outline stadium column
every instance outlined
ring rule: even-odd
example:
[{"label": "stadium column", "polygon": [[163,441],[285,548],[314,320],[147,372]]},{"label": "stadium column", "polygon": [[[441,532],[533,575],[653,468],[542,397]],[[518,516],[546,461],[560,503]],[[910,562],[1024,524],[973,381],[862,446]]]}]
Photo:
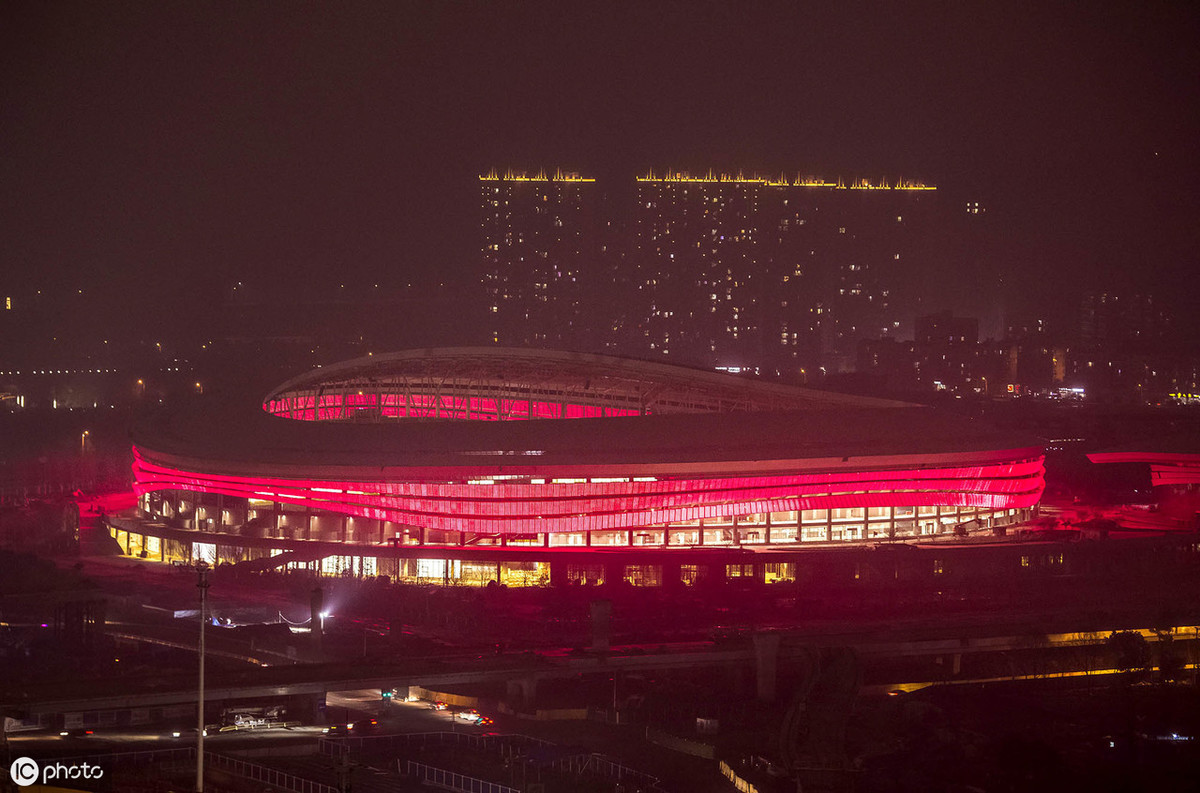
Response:
[{"label": "stadium column", "polygon": [[604,561],[604,581],[606,585],[613,586],[618,584],[624,580],[625,568],[625,560],[618,561]]},{"label": "stadium column", "polygon": [[551,585],[554,587],[564,587],[569,585],[568,570],[568,562],[564,559],[555,559],[550,562],[550,567]]},{"label": "stadium column", "polygon": [[662,572],[662,576],[661,581],[664,592],[671,593],[677,592],[683,588],[681,576],[681,564],[677,561],[664,561],[661,566]]}]

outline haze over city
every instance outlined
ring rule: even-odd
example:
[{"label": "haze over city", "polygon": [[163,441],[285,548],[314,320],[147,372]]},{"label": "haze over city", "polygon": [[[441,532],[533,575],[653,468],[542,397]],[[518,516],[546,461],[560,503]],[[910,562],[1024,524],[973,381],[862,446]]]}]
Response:
[{"label": "haze over city", "polygon": [[1197,245],[1197,154],[1195,14],[1188,4],[1002,4],[989,7],[679,3],[617,5],[355,4],[339,7],[205,6],[13,3],[3,10],[4,181],[5,289],[21,301],[33,290],[84,289],[106,302],[140,309],[120,314],[181,322],[179,308],[200,298],[219,299],[239,280],[265,290],[472,281],[477,254],[475,176],[491,169],[569,169],[604,179],[613,191],[652,169],[922,180],[963,201],[982,201],[1004,232],[993,266],[1008,272],[1037,311],[1050,311],[1085,288],[1156,294],[1187,322],[1196,312],[1190,281]]},{"label": "haze over city", "polygon": [[1199,13],[1191,3],[793,3],[6,3],[0,10],[0,540],[0,765],[15,785],[64,784],[93,793],[476,790],[510,793],[1191,791],[1200,768],[1200,294]]}]

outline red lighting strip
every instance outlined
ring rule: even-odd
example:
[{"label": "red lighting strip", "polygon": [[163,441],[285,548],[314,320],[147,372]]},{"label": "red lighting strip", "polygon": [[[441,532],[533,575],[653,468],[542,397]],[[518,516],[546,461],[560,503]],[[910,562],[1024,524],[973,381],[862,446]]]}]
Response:
[{"label": "red lighting strip", "polygon": [[1140,452],[1099,452],[1086,455],[1091,462],[1100,464],[1109,463],[1146,463],[1150,465],[1151,481],[1153,486],[1200,484],[1200,454]]},{"label": "red lighting strip", "polygon": [[411,417],[494,421],[563,418],[593,418],[641,415],[638,409],[521,399],[502,399],[423,394],[326,393],[320,396],[300,395],[270,400],[262,406],[266,411],[278,416],[297,420],[314,421],[353,419],[361,411],[377,412],[385,418]]},{"label": "red lighting strip", "polygon": [[1195,465],[1151,465],[1151,481],[1153,486],[1162,486],[1200,484],[1200,464]]},{"label": "red lighting strip", "polygon": [[140,494],[154,490],[177,489],[294,503],[322,510],[437,529],[483,533],[516,534],[630,528],[715,517],[798,510],[861,507],[922,506],[972,506],[994,509],[1023,508],[1036,504],[1044,487],[1042,458],[976,466],[780,476],[758,476],[631,482],[520,484],[429,483],[406,481],[348,481],[241,477],[182,470],[155,464],[135,447],[135,490]]}]

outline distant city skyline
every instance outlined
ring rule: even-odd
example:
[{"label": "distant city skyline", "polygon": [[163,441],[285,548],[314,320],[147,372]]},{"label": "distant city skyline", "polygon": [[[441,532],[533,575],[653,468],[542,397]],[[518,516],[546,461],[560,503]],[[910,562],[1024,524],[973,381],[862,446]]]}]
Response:
[{"label": "distant city skyline", "polygon": [[998,247],[1005,230],[993,223],[985,202],[966,201],[921,180],[829,177],[806,174],[663,170],[603,179],[558,167],[529,170],[491,168],[479,176],[482,273],[491,322],[485,335],[491,342],[674,357],[694,364],[852,371],[860,339],[912,337],[915,318],[946,309],[981,319],[985,337],[1002,337],[1013,296]]},{"label": "distant city skyline", "polygon": [[1196,108],[1200,19],[1193,4],[1000,5],[983,7],[661,4],[608,7],[529,3],[485,7],[404,3],[291,8],[29,3],[17,1],[0,8],[0,88],[9,121],[0,129],[4,296],[67,286],[114,307],[108,325],[155,334],[181,320],[179,309],[198,293],[219,294],[238,280],[271,291],[302,283],[319,292],[348,282],[394,289],[406,283],[471,282],[474,257],[475,178],[492,167],[571,169],[611,184],[654,169],[881,178],[919,178],[966,202],[978,202],[1008,230],[997,255],[1033,310],[1052,314],[1065,291],[1081,288],[1162,295],[1185,323],[1198,315],[1192,272],[1200,245]]}]

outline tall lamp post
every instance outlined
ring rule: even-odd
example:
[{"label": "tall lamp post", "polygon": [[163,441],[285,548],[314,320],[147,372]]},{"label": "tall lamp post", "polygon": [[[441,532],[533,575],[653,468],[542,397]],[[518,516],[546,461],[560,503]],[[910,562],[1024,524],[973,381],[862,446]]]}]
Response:
[{"label": "tall lamp post", "polygon": [[198,711],[197,744],[196,793],[203,793],[204,787],[205,690],[205,627],[207,620],[207,593],[209,585],[207,577],[209,566],[206,561],[200,560],[195,567],[199,577],[197,585],[200,595],[199,662]]}]

